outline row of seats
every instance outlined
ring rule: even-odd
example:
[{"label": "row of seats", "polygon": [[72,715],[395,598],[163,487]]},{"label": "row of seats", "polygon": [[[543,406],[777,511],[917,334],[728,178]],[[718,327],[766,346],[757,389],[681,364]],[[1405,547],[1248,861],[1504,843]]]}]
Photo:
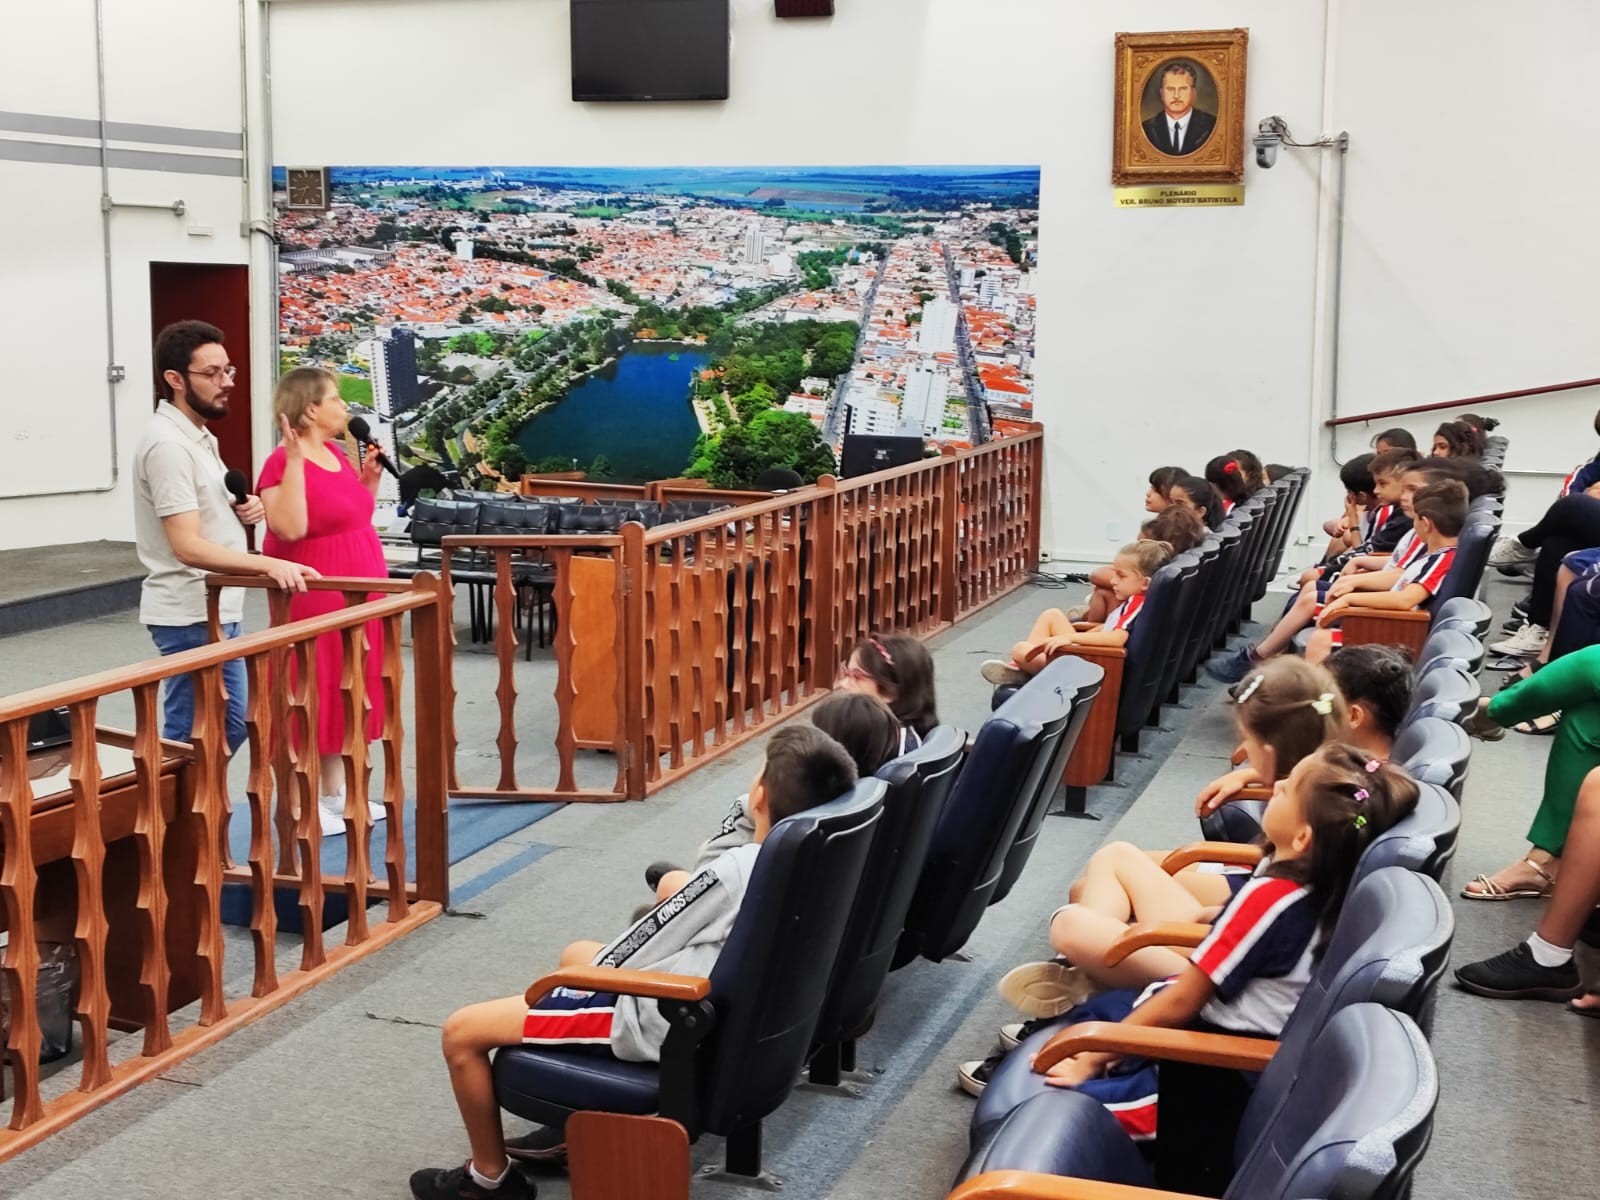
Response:
[{"label": "row of seats", "polygon": [[[1482,661],[1482,646],[1469,613],[1458,605],[1451,627],[1434,630],[1415,666],[1416,692],[1393,755],[1422,785],[1417,808],[1366,849],[1332,937],[1278,1041],[1169,1030],[1143,1030],[1138,1053],[1160,1061],[1159,1138],[1147,1157],[1101,1104],[1080,1093],[1048,1088],[1039,1076],[1060,1058],[1087,1050],[1131,1051],[1115,1024],[1042,1031],[1020,1045],[994,1074],[973,1115],[970,1154],[950,1200],[1091,1194],[1066,1186],[1065,1176],[1176,1193],[1272,1200],[1298,1196],[1403,1197],[1430,1137],[1438,1085],[1427,1037],[1453,934],[1451,908],[1438,882],[1454,853],[1471,744],[1460,725],[1478,704],[1474,663]],[[1199,860],[1249,865],[1261,852],[1253,846],[1200,843],[1171,854],[1164,865],[1172,872]],[[1172,931],[1133,927],[1113,956],[1152,944],[1174,944]],[[1252,1088],[1239,1072],[1260,1072]],[[1197,944],[1206,927],[1196,926],[1189,944]]]},{"label": "row of seats", "polygon": [[[728,1172],[746,1177],[760,1174],[760,1122],[783,1102],[805,1067],[814,1083],[834,1085],[853,1062],[855,1040],[871,1028],[889,971],[920,957],[937,963],[955,953],[971,936],[986,909],[1006,896],[1028,862],[1064,765],[1098,697],[1104,675],[1093,665],[1068,657],[1050,665],[986,720],[971,741],[948,725],[934,729],[921,748],[891,762],[845,797],[781,821],[764,842],[734,929],[708,979],[656,976],[597,968],[570,968],[542,978],[529,989],[530,1001],[561,985],[656,997],[672,1026],[659,1065],[619,1062],[568,1048],[507,1047],[494,1056],[495,1085],[501,1107],[542,1124],[561,1124],[578,1111],[633,1115],[658,1113],[680,1124],[691,1139],[708,1132],[725,1136]],[[584,1165],[573,1156],[575,1192]],[[622,1121],[616,1137],[627,1140],[630,1126]]]},{"label": "row of seats", "polygon": [[[1162,704],[1178,703],[1181,684],[1196,682],[1199,664],[1239,629],[1278,572],[1310,474],[1309,468],[1297,468],[1235,507],[1218,530],[1208,534],[1201,544],[1175,557],[1152,576],[1140,615],[1124,647],[1081,647],[1072,654],[1100,665],[1108,675],[1099,715],[1066,767],[1067,805],[1071,811],[1084,812],[1087,787],[1113,777],[1115,750],[1136,753],[1142,729],[1158,724]],[[997,688],[993,702],[997,707],[1008,700],[1015,688]]]}]

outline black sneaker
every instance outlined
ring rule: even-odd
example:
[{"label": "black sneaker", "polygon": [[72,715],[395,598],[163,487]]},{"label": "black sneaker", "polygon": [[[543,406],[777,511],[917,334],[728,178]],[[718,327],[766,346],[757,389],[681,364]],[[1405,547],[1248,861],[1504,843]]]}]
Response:
[{"label": "black sneaker", "polygon": [[1499,955],[1458,968],[1454,974],[1460,986],[1469,992],[1496,999],[1531,999],[1566,1002],[1582,993],[1577,965],[1571,960],[1559,967],[1542,967],[1533,959],[1531,948],[1524,942]]},{"label": "black sneaker", "polygon": [[645,870],[644,875],[648,887],[653,892],[657,889],[662,878],[669,872],[682,869],[675,864],[662,861],[652,862]]},{"label": "black sneaker", "polygon": [[1021,1042],[1040,1030],[1055,1025],[1060,1021],[1060,1017],[1040,1017],[1021,1022],[1007,1024],[1000,1027],[998,1038],[999,1044],[1007,1051],[1013,1049]]},{"label": "black sneaker", "polygon": [[510,1164],[499,1185],[493,1188],[484,1187],[473,1179],[466,1164],[453,1169],[429,1168],[416,1171],[409,1179],[411,1193],[418,1200],[521,1200],[534,1200],[537,1194],[537,1186],[525,1178]]},{"label": "black sneaker", "polygon": [[981,1096],[994,1070],[1005,1056],[997,1054],[982,1060],[973,1060],[961,1063],[958,1069],[958,1086],[968,1094],[975,1097]]},{"label": "black sneaker", "polygon": [[505,1151],[513,1163],[560,1166],[565,1164],[567,1156],[564,1129],[551,1126],[541,1126],[520,1137],[505,1140]]}]

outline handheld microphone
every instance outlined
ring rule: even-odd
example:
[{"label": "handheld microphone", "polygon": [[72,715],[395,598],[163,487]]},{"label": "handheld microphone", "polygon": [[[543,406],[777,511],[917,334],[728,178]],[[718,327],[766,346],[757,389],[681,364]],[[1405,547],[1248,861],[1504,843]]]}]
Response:
[{"label": "handheld microphone", "polygon": [[[225,475],[225,486],[234,498],[235,504],[241,505],[247,502],[248,494],[248,480],[244,473],[236,469],[229,469]],[[254,525],[246,525],[247,545],[249,552],[254,553],[256,548],[255,544],[256,532]]]},{"label": "handheld microphone", "polygon": [[[370,429],[364,418],[358,416],[348,419],[347,430],[355,437],[365,453],[365,446],[377,444],[371,436]],[[376,460],[380,467],[388,472],[398,480],[401,475],[386,454],[380,449]]]}]

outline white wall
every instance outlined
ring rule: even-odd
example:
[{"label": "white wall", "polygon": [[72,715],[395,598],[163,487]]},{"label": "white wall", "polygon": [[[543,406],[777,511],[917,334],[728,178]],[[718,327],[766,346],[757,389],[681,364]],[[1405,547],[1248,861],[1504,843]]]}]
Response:
[{"label": "white wall", "polygon": [[[93,122],[99,116],[93,0],[62,0],[46,5],[0,0],[0,186],[0,343],[6,367],[0,391],[0,494],[79,491],[85,494],[0,499],[0,548],[132,537],[130,457],[152,407],[149,274],[151,261],[244,263],[250,248],[239,232],[243,207],[241,178],[168,170],[111,168],[107,192],[117,203],[186,204],[182,218],[166,211],[116,210],[111,229],[114,344],[108,344],[99,166],[18,160],[17,155],[55,155],[67,146],[83,156],[99,149],[94,127],[58,125],[61,117]],[[109,141],[115,149],[238,160],[241,152],[200,145],[185,129],[240,134],[239,7],[214,0],[143,0],[137,5],[106,3],[104,12],[106,115],[111,122],[164,127]],[[115,447],[106,367],[114,361],[126,370],[126,380],[115,388]],[[213,226],[209,237],[189,236],[190,226]]]},{"label": "white wall", "polygon": [[[1321,495],[1305,515],[1318,521],[1337,491],[1331,457],[1358,451],[1360,431],[1328,444],[1331,155],[1286,149],[1270,173],[1246,166],[1247,204],[1236,210],[1116,211],[1108,185],[1114,33],[1118,30],[1249,27],[1248,123],[1278,112],[1301,139],[1344,127],[1352,132],[1338,405],[1348,413],[1600,374],[1585,362],[1598,301],[1584,278],[1597,241],[1585,199],[1600,181],[1600,158],[1581,152],[1583,53],[1600,32],[1600,7],[1542,0],[1509,10],[1478,0],[1324,0],[1324,4],[1150,0],[1135,7],[1107,0],[842,0],[833,20],[777,22],[769,0],[736,0],[732,100],[712,105],[577,105],[570,103],[566,0],[279,0],[271,5],[271,159],[299,164],[465,163],[630,164],[1038,162],[1043,170],[1038,413],[1048,426],[1048,545],[1065,557],[1096,557],[1135,529],[1146,470],[1168,460],[1198,468],[1210,454],[1243,443],[1270,459],[1315,464]],[[9,367],[0,400],[0,492],[41,484],[93,486],[108,480],[96,171],[0,162],[0,325]],[[235,234],[244,204],[235,180],[113,172],[112,193],[140,200],[187,199],[187,222],[148,212],[116,217],[117,358],[129,371],[118,400],[124,464],[149,403],[147,264],[152,258],[239,261],[254,253],[257,363],[271,361],[270,277],[260,251]],[[107,3],[110,117],[218,130],[238,127],[238,9],[219,0]],[[0,21],[25,35],[0,41],[0,110],[94,115],[92,0],[36,5],[0,0]],[[0,546],[129,535],[126,475],[111,495],[0,503]],[[1593,392],[1505,409],[1514,467],[1564,469],[1592,448]],[[254,168],[269,160],[259,94],[249,135]],[[1513,493],[1513,518],[1553,485],[1537,478]],[[256,412],[265,419],[270,372],[257,371]],[[186,222],[216,226],[204,243],[183,236]]]}]

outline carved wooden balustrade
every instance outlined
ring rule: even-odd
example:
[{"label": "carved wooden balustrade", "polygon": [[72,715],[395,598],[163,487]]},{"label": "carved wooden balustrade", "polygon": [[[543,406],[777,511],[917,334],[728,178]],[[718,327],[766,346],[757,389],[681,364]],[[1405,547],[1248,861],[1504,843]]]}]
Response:
[{"label": "carved wooden balustrade", "polygon": [[[2,1161],[284,1003],[344,967],[439,914],[448,898],[444,757],[439,708],[447,649],[443,634],[448,612],[438,578],[423,573],[411,581],[325,580],[313,586],[345,592],[349,604],[341,610],[177,654],[0,699],[0,896],[7,939],[3,968],[11,1014],[5,1058],[12,1082],[8,1128],[0,1132]],[[315,641],[330,632],[343,641],[347,860],[341,876],[323,874],[317,795]],[[37,986],[40,939],[72,941],[80,970],[76,1006],[82,1062],[76,1091],[62,1075],[42,1076]],[[248,783],[230,818],[224,663],[242,659],[248,680]],[[224,972],[223,891],[228,880],[242,884],[249,897],[250,976]],[[186,674],[195,678],[192,742],[167,742],[160,737],[158,691],[163,680]],[[370,751],[364,736],[366,623],[382,627],[381,683],[385,715],[380,742]],[[70,713],[71,743],[55,753],[29,755],[29,718],[61,706]],[[370,861],[369,754],[382,755],[386,850],[381,868]],[[415,722],[412,763],[405,763],[403,619],[411,614]],[[279,954],[295,950],[273,902],[280,891],[299,901],[298,965],[280,973]],[[344,945],[323,944],[323,900],[337,892],[349,902]],[[131,692],[134,730],[129,733],[99,726],[104,700]],[[226,829],[231,818],[250,825],[246,863],[230,864]],[[285,616],[287,599],[274,593],[275,616]],[[214,587],[263,581],[212,578]],[[408,880],[408,825],[416,871]]]},{"label": "carved wooden balustrade", "polygon": [[[895,629],[927,637],[1022,585],[1039,558],[1043,433],[1039,431],[843,482],[826,476],[816,485],[653,529],[629,522],[618,535],[451,537],[444,539],[444,574],[470,554],[476,570],[494,570],[499,776],[493,788],[450,784],[452,794],[476,799],[602,801],[643,798],[822,696],[855,643],[871,633]],[[519,702],[545,703],[544,697],[519,696],[517,611],[529,588],[555,611],[554,781],[532,786],[518,780]],[[614,776],[600,786],[579,787],[579,751],[605,750],[615,754]],[[455,769],[454,682],[447,669],[443,707],[448,760]],[[682,495],[722,496],[687,488]]]}]

